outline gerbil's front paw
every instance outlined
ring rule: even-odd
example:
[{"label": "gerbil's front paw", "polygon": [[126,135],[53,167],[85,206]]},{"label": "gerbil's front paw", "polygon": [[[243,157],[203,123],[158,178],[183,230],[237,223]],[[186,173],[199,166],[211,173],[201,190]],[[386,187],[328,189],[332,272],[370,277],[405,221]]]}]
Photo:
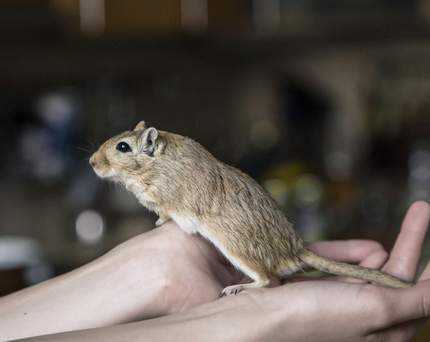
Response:
[{"label": "gerbil's front paw", "polygon": [[232,285],[234,286],[229,286],[223,289],[221,293],[220,292],[220,297],[222,297],[232,295],[236,295],[240,293],[243,289],[243,286],[241,285]]}]

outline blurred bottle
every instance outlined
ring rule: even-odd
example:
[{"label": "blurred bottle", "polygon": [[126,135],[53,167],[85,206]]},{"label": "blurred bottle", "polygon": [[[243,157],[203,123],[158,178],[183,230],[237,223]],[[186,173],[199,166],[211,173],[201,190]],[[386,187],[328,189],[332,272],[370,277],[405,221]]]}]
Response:
[{"label": "blurred bottle", "polygon": [[295,224],[295,228],[300,234],[305,241],[313,241],[325,239],[327,232],[327,219],[324,208],[325,192],[323,184],[318,176],[306,172],[306,168],[302,165],[298,163],[284,163],[268,170],[264,177],[263,185],[285,212],[288,218]]},{"label": "blurred bottle", "polygon": [[430,141],[418,141],[413,146],[409,157],[408,168],[408,202],[411,202],[419,200],[430,201]]}]

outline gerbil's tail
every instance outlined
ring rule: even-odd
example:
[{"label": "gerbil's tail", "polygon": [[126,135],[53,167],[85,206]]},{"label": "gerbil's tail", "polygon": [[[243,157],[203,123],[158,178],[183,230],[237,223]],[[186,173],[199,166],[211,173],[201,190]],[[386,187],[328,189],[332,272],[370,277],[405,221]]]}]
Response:
[{"label": "gerbil's tail", "polygon": [[412,284],[402,281],[397,278],[377,270],[335,261],[330,260],[320,256],[308,250],[304,249],[299,258],[306,264],[320,271],[336,275],[352,277],[376,283],[384,286],[396,288],[403,288],[410,287]]}]

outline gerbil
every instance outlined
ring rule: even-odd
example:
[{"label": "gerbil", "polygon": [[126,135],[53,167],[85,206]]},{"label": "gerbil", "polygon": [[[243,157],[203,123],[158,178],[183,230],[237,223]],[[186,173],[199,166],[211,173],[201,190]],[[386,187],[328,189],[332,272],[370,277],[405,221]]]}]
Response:
[{"label": "gerbil", "polygon": [[141,204],[159,215],[158,226],[170,218],[188,233],[197,233],[211,241],[234,266],[253,280],[252,283],[229,286],[222,291],[222,295],[235,294],[244,289],[268,286],[272,278],[281,278],[303,269],[307,266],[329,273],[362,279],[386,286],[400,288],[411,285],[380,271],[334,261],[321,257],[306,249],[303,242],[273,198],[253,179],[241,171],[218,160],[202,146],[190,138],[149,127],[142,121],[131,131],[124,132],[108,140],[91,156],[90,163],[99,177],[108,179],[121,183],[138,198]]}]

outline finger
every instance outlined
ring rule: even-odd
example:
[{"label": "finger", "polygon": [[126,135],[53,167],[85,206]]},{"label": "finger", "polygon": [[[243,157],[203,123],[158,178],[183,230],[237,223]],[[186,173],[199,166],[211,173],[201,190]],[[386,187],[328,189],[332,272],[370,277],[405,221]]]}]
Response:
[{"label": "finger", "polygon": [[[409,341],[413,338],[416,333],[427,321],[427,317],[419,319],[410,321],[405,323],[399,324],[395,326],[385,330],[381,333],[384,339],[390,341]],[[425,268],[424,272],[422,274],[419,279],[420,282],[430,279],[430,263],[428,263]],[[422,297],[421,303],[425,302]],[[425,307],[425,303],[420,306]],[[424,308],[420,310],[425,310]]]},{"label": "finger", "polygon": [[426,234],[430,216],[430,207],[428,203],[421,201],[413,203],[408,211],[402,224],[401,229],[387,263],[383,270],[393,275],[406,280],[412,280],[415,276],[421,252],[421,248]]},{"label": "finger", "polygon": [[403,289],[385,289],[384,302],[381,306],[384,311],[384,321],[383,326],[387,326],[404,323],[410,321],[430,317],[430,280],[420,282],[416,285],[412,287]]},{"label": "finger", "polygon": [[366,258],[375,253],[385,253],[385,252],[381,244],[371,240],[340,240],[338,241],[322,241],[311,244],[308,248],[315,253],[333,260],[355,263],[360,263],[367,259]]},{"label": "finger", "polygon": [[374,269],[380,269],[386,262],[388,258],[388,254],[385,250],[381,249],[375,251],[368,256],[361,262],[360,261],[360,266],[361,266]]}]

